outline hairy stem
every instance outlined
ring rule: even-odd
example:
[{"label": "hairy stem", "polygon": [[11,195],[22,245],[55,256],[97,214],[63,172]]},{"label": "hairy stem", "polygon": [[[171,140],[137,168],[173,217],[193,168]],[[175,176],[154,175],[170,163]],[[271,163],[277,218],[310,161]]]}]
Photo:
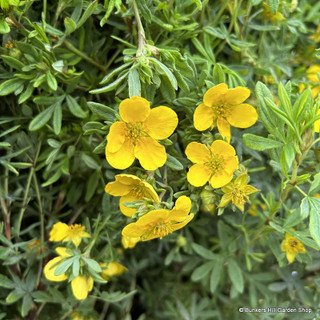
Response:
[{"label": "hairy stem", "polygon": [[137,25],[138,33],[138,46],[137,50],[136,57],[140,57],[140,56],[144,55],[146,41],[144,28],[143,27],[140,17],[136,2],[137,1],[133,0],[132,3],[132,5],[136,21]]}]

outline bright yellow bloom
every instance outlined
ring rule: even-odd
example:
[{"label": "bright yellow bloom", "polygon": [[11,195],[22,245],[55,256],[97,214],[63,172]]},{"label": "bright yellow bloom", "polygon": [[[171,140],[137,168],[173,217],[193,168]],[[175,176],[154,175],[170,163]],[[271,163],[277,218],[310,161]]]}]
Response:
[{"label": "bright yellow bloom", "polygon": [[[318,77],[318,73],[320,73],[320,65],[311,65],[306,71],[306,75],[307,79],[312,83],[310,84],[318,84],[320,81]],[[316,86],[309,85],[309,86],[311,89],[312,97],[313,99],[317,97],[320,92],[320,85],[316,85]],[[304,84],[302,82],[299,86],[300,88],[299,93],[304,92],[302,91],[306,88]]]},{"label": "bright yellow bloom", "polygon": [[293,262],[297,253],[305,253],[306,251],[303,243],[299,240],[292,236],[288,233],[286,233],[285,238],[282,242],[281,245],[281,250],[286,253],[286,256],[288,260],[289,264]]},{"label": "bright yellow bloom", "polygon": [[219,131],[222,136],[227,138],[229,142],[231,138],[230,125],[239,128],[247,128],[253,125],[257,121],[258,117],[257,113],[254,107],[248,104],[242,102],[246,100],[250,95],[250,90],[243,87],[237,87],[229,90],[227,84],[222,83],[211,88],[204,94],[203,101],[196,109],[194,113],[194,125],[197,130],[203,131],[209,128],[212,128],[217,125]]},{"label": "bright yellow bloom", "polygon": [[189,160],[195,163],[189,170],[187,174],[187,178],[190,184],[197,187],[203,186],[209,181],[211,186],[214,188],[219,188],[224,186],[232,180],[234,171],[238,170],[238,159],[235,150],[231,145],[224,141],[217,140],[212,143],[210,148],[202,143],[192,142],[187,146],[185,152]]},{"label": "bright yellow bloom", "polygon": [[114,196],[120,196],[120,209],[123,214],[130,217],[136,212],[136,209],[127,207],[122,204],[125,202],[131,202],[139,200],[143,200],[145,198],[149,198],[155,202],[159,202],[159,198],[157,194],[153,188],[150,184],[133,175],[129,174],[120,174],[115,176],[116,181],[108,183],[105,188],[105,192],[110,194]]},{"label": "bright yellow bloom", "polygon": [[68,276],[64,273],[57,275],[54,274],[56,269],[64,260],[64,258],[72,256],[67,252],[67,248],[62,247],[58,247],[55,249],[59,256],[54,258],[47,263],[44,268],[44,274],[47,279],[51,281],[58,282],[68,279]]},{"label": "bright yellow bloom", "polygon": [[191,201],[187,196],[182,196],[177,199],[175,206],[171,211],[164,209],[152,210],[140,218],[137,222],[127,225],[122,231],[122,235],[126,237],[130,237],[135,238],[139,237],[142,241],[146,241],[157,238],[161,238],[183,227],[192,220],[194,214],[189,214],[191,207]]},{"label": "bright yellow bloom", "polygon": [[175,112],[170,108],[162,106],[150,109],[150,103],[144,98],[134,96],[129,99],[125,99],[120,103],[119,110],[121,120],[114,123],[111,127],[107,137],[106,154],[106,158],[111,166],[118,169],[125,169],[131,166],[136,157],[139,160],[142,167],[146,170],[155,170],[165,164],[167,157],[165,147],[158,143],[158,140],[166,139],[173,133],[178,123],[178,118]]},{"label": "bright yellow bloom", "polygon": [[124,249],[130,249],[134,248],[139,241],[140,241],[140,237],[135,238],[131,237],[128,237],[122,236],[121,242]]},{"label": "bright yellow bloom", "polygon": [[111,277],[123,274],[123,273],[128,271],[128,269],[122,265],[116,262],[111,262],[107,264],[105,263],[100,264],[102,270],[101,275],[102,278],[108,281],[109,281],[110,277]]},{"label": "bright yellow bloom", "polygon": [[84,231],[85,227],[78,224],[73,225],[69,226],[66,224],[61,222],[57,222],[59,223],[54,224],[52,229],[50,232],[50,236],[49,241],[61,241],[65,242],[68,241],[72,241],[75,246],[78,247],[83,237],[84,238],[90,238],[90,235],[86,232]]},{"label": "bright yellow bloom", "polygon": [[92,290],[94,282],[93,278],[89,276],[79,275],[71,281],[71,286],[74,297],[78,300],[83,300],[87,298],[89,292]]},{"label": "bright yellow bloom", "polygon": [[226,206],[230,201],[233,204],[243,212],[244,210],[244,206],[245,202],[249,199],[249,195],[258,191],[260,191],[254,187],[250,185],[247,185],[247,173],[244,173],[236,178],[234,181],[229,183],[220,189],[224,192],[223,198],[222,196],[219,206],[219,207],[223,207]]}]

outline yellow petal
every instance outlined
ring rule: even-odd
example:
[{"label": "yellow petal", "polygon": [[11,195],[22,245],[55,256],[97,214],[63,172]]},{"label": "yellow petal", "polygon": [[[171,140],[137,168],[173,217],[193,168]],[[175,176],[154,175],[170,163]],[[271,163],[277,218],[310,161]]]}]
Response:
[{"label": "yellow petal", "polygon": [[235,149],[229,144],[226,142],[221,140],[217,140],[213,142],[211,146],[211,150],[214,155],[222,155],[224,158],[228,156],[234,156],[236,153]]},{"label": "yellow petal", "polygon": [[227,117],[227,119],[231,126],[233,126],[239,128],[247,128],[251,126],[257,122],[258,116],[256,109],[252,106],[248,104],[241,104],[231,108]]},{"label": "yellow petal", "polygon": [[211,157],[209,149],[204,144],[196,142],[192,142],[190,143],[189,143],[185,151],[186,154],[188,159],[193,162],[196,163],[204,163],[210,160]]},{"label": "yellow petal", "polygon": [[68,234],[69,226],[66,224],[61,222],[57,222],[59,223],[54,224],[51,231],[50,232],[50,236],[49,241],[60,241],[64,239],[67,235]]},{"label": "yellow petal", "polygon": [[146,120],[150,113],[150,103],[145,99],[141,97],[134,96],[129,99],[126,99],[121,102],[119,106],[119,113],[123,121],[127,122],[128,123],[133,123],[142,122]]},{"label": "yellow petal", "polygon": [[233,174],[231,173],[229,173],[223,170],[220,171],[220,172],[213,175],[210,179],[210,185],[214,188],[220,188],[224,186],[229,183],[232,179],[233,178]]},{"label": "yellow petal", "polygon": [[160,167],[164,165],[167,159],[167,155],[166,152],[165,147],[158,143],[157,141],[150,137],[143,137],[137,141],[134,152],[136,157],[140,162],[141,166],[146,170],[155,170]]},{"label": "yellow petal", "polygon": [[110,152],[117,152],[121,147],[125,141],[126,137],[126,134],[128,130],[126,124],[122,121],[116,121],[118,122],[113,123],[110,128],[109,133],[107,136],[107,147]]},{"label": "yellow petal", "polygon": [[216,117],[212,108],[204,104],[200,104],[195,110],[193,117],[194,125],[195,128],[199,131],[203,131],[209,128],[214,125],[214,122]]},{"label": "yellow petal", "polygon": [[320,86],[317,86],[311,89],[311,93],[312,99],[315,99],[318,95],[320,92]]},{"label": "yellow petal", "polygon": [[167,221],[170,217],[170,211],[165,209],[156,209],[158,210],[153,210],[149,212],[140,218],[136,223],[138,227],[143,226],[157,225],[162,224]]},{"label": "yellow petal", "polygon": [[141,181],[142,180],[138,177],[134,175],[130,174],[119,174],[115,176],[116,181],[117,181],[122,184],[131,185],[139,184]]},{"label": "yellow petal", "polygon": [[123,249],[129,249],[134,248],[139,241],[140,241],[140,237],[135,238],[122,236],[121,242],[123,247],[125,248]]},{"label": "yellow petal", "polygon": [[71,286],[73,294],[77,300],[82,300],[86,299],[90,290],[90,286],[92,290],[93,281],[88,280],[92,277],[87,278],[86,276],[79,275],[78,277],[74,278],[71,282]]},{"label": "yellow petal", "polygon": [[223,100],[223,95],[228,91],[228,87],[225,83],[221,83],[209,89],[204,95],[203,100],[204,104],[210,107],[221,104]]},{"label": "yellow petal", "polygon": [[[57,282],[66,280],[68,278],[64,273],[57,276],[53,274],[58,265],[63,261],[61,258],[62,257],[56,257],[48,262],[44,268],[44,274],[46,278],[46,279]],[[54,267],[52,266],[55,265]]]},{"label": "yellow petal", "polygon": [[106,185],[105,190],[105,192],[112,195],[113,196],[122,196],[128,194],[132,188],[132,186],[130,185],[124,184],[118,181],[113,181],[115,182],[110,182]]},{"label": "yellow petal", "polygon": [[144,192],[144,197],[148,198],[155,201],[155,202],[159,202],[159,197],[158,195],[152,186],[153,185],[151,185],[145,181],[140,182],[142,183],[145,189]]},{"label": "yellow petal", "polygon": [[208,181],[210,177],[211,173],[211,171],[209,168],[202,164],[196,164],[192,166],[191,166],[187,174],[187,179],[191,185],[198,187],[205,185]]},{"label": "yellow petal", "polygon": [[130,167],[135,159],[134,152],[134,147],[130,140],[126,140],[124,144],[122,146],[117,152],[113,153],[110,152],[106,146],[106,158],[110,165],[115,168],[118,169],[125,169],[129,167]]},{"label": "yellow petal", "polygon": [[293,252],[286,252],[286,256],[289,263],[290,265],[295,259],[295,253]]},{"label": "yellow petal", "polygon": [[188,215],[186,219],[184,221],[171,225],[171,228],[172,232],[182,228],[192,220],[194,216],[194,214],[189,214],[191,215]]},{"label": "yellow petal", "polygon": [[223,167],[226,172],[230,174],[231,174],[238,169],[238,158],[235,156],[227,156],[224,160]]},{"label": "yellow petal", "polygon": [[121,197],[119,203],[120,207],[120,211],[126,216],[130,217],[137,211],[136,209],[127,207],[122,204],[125,202],[131,202],[139,200],[143,200],[140,198],[140,199],[133,193],[129,193],[126,195]]},{"label": "yellow petal", "polygon": [[227,140],[229,143],[231,139],[231,135],[230,124],[223,118],[218,118],[217,123],[218,130],[220,134],[221,134],[223,138],[227,138]]},{"label": "yellow petal", "polygon": [[223,207],[227,205],[232,200],[232,196],[231,193],[227,193],[229,194],[225,194],[223,195],[219,204],[219,207]]},{"label": "yellow petal", "polygon": [[250,95],[250,90],[244,87],[237,87],[233,89],[230,89],[224,94],[223,101],[225,105],[237,105],[241,103],[247,99]]},{"label": "yellow petal", "polygon": [[147,229],[147,227],[146,226],[142,227],[139,227],[135,224],[137,223],[131,223],[124,227],[124,228],[122,231],[122,236],[129,238],[140,238],[142,235]]},{"label": "yellow petal", "polygon": [[72,256],[70,255],[72,254],[68,253],[69,249],[64,247],[58,247],[54,250],[59,254],[59,256],[63,257],[67,257]]},{"label": "yellow petal", "polygon": [[102,271],[101,275],[102,277],[105,276],[109,277],[112,276],[120,275],[125,272],[129,270],[128,269],[119,263],[115,262],[111,262],[103,268]]},{"label": "yellow petal", "polygon": [[307,79],[311,81],[313,83],[319,83],[320,81],[318,77],[318,73],[320,73],[320,65],[311,65],[306,71],[307,75]]},{"label": "yellow petal", "polygon": [[93,288],[94,281],[92,277],[88,276],[87,279],[87,284],[89,293]]},{"label": "yellow petal", "polygon": [[170,220],[178,221],[178,222],[182,221],[186,218],[190,211],[191,207],[191,199],[185,196],[182,196],[177,199],[177,200],[174,207],[171,211],[171,213],[169,217]]},{"label": "yellow petal", "polygon": [[144,125],[145,130],[152,138],[157,139],[165,139],[169,137],[173,133],[177,126],[178,122],[178,118],[176,113],[171,109],[162,105],[151,110],[149,117],[145,120]]}]

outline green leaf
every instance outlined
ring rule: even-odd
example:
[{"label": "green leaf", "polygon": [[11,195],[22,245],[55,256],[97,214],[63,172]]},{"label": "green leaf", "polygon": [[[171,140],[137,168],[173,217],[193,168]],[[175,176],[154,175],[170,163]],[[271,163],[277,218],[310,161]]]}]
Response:
[{"label": "green leaf", "polygon": [[195,243],[191,243],[193,244],[191,245],[194,251],[199,255],[207,260],[215,260],[217,259],[217,255],[211,252],[211,251],[200,245]]},{"label": "green leaf", "polygon": [[301,216],[303,219],[309,216],[310,208],[309,202],[309,198],[307,197],[306,197],[302,199],[300,206],[300,212]]},{"label": "green leaf", "polygon": [[95,173],[91,174],[87,183],[87,187],[85,197],[85,202],[87,202],[91,199],[95,192],[99,182],[99,176],[98,172],[93,172]]},{"label": "green leaf", "polygon": [[57,83],[56,79],[50,71],[49,69],[46,73],[46,77],[48,85],[53,91],[56,91],[57,89]]},{"label": "green leaf", "polygon": [[[108,3],[107,10],[103,18],[101,19],[100,24],[101,27],[105,24],[111,13],[114,8],[115,4],[115,0],[109,0]],[[107,2],[106,0],[105,5]],[[106,5],[105,6],[106,8]]]},{"label": "green leaf", "polygon": [[54,271],[54,275],[57,276],[58,276],[66,272],[73,263],[76,257],[70,257],[65,260],[57,265]]},{"label": "green leaf", "polygon": [[43,111],[39,114],[30,122],[29,126],[29,130],[31,131],[35,131],[43,127],[50,119],[54,111],[55,107],[55,105],[53,105]]},{"label": "green leaf", "polygon": [[72,96],[68,95],[66,97],[67,104],[71,113],[75,116],[79,118],[85,118],[87,115],[87,113],[83,111],[79,104],[77,102]]},{"label": "green leaf", "polygon": [[283,142],[278,141],[268,138],[261,137],[253,134],[243,134],[243,139],[246,146],[254,150],[262,151],[263,150],[277,148],[283,146]]},{"label": "green leaf", "polygon": [[129,71],[128,71],[123,74],[123,75],[113,82],[106,86],[98,89],[90,90],[89,92],[92,94],[97,94],[111,91],[117,88],[120,84],[128,75]]},{"label": "green leaf", "polygon": [[167,160],[165,164],[165,165],[174,170],[183,170],[184,167],[181,162],[174,157],[169,154],[167,154]]},{"label": "green leaf", "polygon": [[213,293],[214,293],[218,285],[220,280],[224,262],[223,258],[219,257],[215,262],[215,264],[212,270],[212,272],[210,278],[210,292]]},{"label": "green leaf", "polygon": [[94,169],[100,169],[100,165],[91,157],[83,153],[82,152],[81,157],[82,159],[89,168]]},{"label": "green leaf", "polygon": [[320,247],[320,215],[319,211],[312,208],[310,212],[310,215],[309,230],[312,237]]},{"label": "green leaf", "polygon": [[8,24],[5,20],[3,16],[0,20],[0,34],[5,34],[10,32],[10,28]]},{"label": "green leaf", "polygon": [[198,281],[202,279],[207,276],[207,274],[211,271],[215,264],[216,263],[212,261],[208,261],[200,266],[194,270],[191,276],[191,280],[194,281]]},{"label": "green leaf", "polygon": [[109,107],[99,103],[93,102],[87,102],[89,108],[92,112],[98,116],[103,120],[113,121],[115,117],[116,111],[113,109]]},{"label": "green leaf", "polygon": [[295,103],[293,107],[293,117],[296,123],[300,123],[303,122],[304,116],[307,113],[311,111],[312,102],[311,97],[311,90],[312,89],[308,88],[303,91],[303,92],[299,97]]},{"label": "green leaf", "polygon": [[83,257],[82,258],[87,264],[90,269],[95,272],[100,273],[102,270],[98,262],[92,259],[88,259]]},{"label": "green leaf", "polygon": [[29,313],[32,307],[32,298],[30,294],[25,294],[27,295],[24,295],[22,303],[21,314],[22,317],[26,317]]},{"label": "green leaf", "polygon": [[166,75],[166,76],[170,82],[172,86],[176,91],[178,87],[177,85],[177,81],[173,74],[168,68],[167,66],[166,66],[158,60],[154,58],[150,57],[149,56],[149,61],[152,61],[154,64],[159,73]]},{"label": "green leaf", "polygon": [[267,0],[267,3],[271,10],[272,14],[276,14],[278,10],[279,4],[279,0]]},{"label": "green leaf", "polygon": [[40,185],[43,187],[49,186],[50,185],[57,181],[58,181],[61,176],[62,173],[61,170],[57,170],[54,175],[51,176],[51,178],[42,184]]},{"label": "green leaf", "polygon": [[128,62],[115,69],[111,72],[105,76],[99,84],[104,84],[110,81],[112,78],[114,76],[122,71],[132,65],[133,61],[129,61],[131,62]]},{"label": "green leaf", "polygon": [[80,261],[79,263],[80,257],[76,257],[76,258],[73,263],[72,268],[72,273],[74,277],[77,277],[79,275],[80,265]]},{"label": "green leaf", "polygon": [[14,92],[15,91],[25,82],[23,79],[12,78],[14,79],[10,79],[4,82],[0,85],[0,96],[4,96]]},{"label": "green leaf", "polygon": [[195,3],[196,3],[197,6],[199,10],[202,10],[202,2],[199,0],[191,0]]},{"label": "green leaf", "polygon": [[21,290],[21,289],[18,288],[16,289],[10,293],[9,294],[6,298],[6,303],[10,304],[15,302],[22,298],[25,294],[26,293]]},{"label": "green leaf", "polygon": [[93,13],[96,8],[97,8],[98,4],[98,0],[93,0],[95,1],[91,2],[85,11],[81,18],[77,23],[77,28],[80,28]]},{"label": "green leaf", "polygon": [[20,71],[24,66],[24,64],[22,62],[15,58],[10,56],[5,55],[1,55],[2,60],[7,64],[12,67]]},{"label": "green leaf", "polygon": [[26,89],[19,97],[18,103],[21,104],[30,98],[34,90],[33,84],[29,83]]},{"label": "green leaf", "polygon": [[235,260],[231,259],[229,259],[228,262],[228,274],[230,279],[236,290],[240,293],[242,293],[244,289],[244,281],[242,271],[238,264]]},{"label": "green leaf", "polygon": [[21,125],[18,125],[14,126],[0,133],[0,137],[1,137],[5,136],[21,127]]},{"label": "green leaf", "polygon": [[59,103],[55,105],[55,107],[53,117],[53,128],[56,135],[60,135],[59,134],[61,130],[62,118],[62,108],[60,103]]},{"label": "green leaf", "polygon": [[15,288],[15,283],[8,278],[4,275],[0,274],[0,287],[4,288],[11,289]]},{"label": "green leaf", "polygon": [[129,93],[129,97],[136,96],[141,96],[141,86],[139,74],[140,73],[136,70],[138,69],[131,69],[129,73],[128,80]]},{"label": "green leaf", "polygon": [[282,83],[280,83],[278,89],[278,93],[280,101],[280,105],[281,105],[286,114],[289,119],[292,119],[292,108],[291,104],[290,99]]},{"label": "green leaf", "polygon": [[70,34],[77,29],[77,25],[75,21],[71,18],[70,17],[66,17],[64,20],[64,24],[66,29],[66,35],[69,35]]},{"label": "green leaf", "polygon": [[317,173],[314,177],[314,178],[310,186],[310,188],[308,194],[312,196],[313,195],[317,193],[319,193],[320,189],[320,173]]}]

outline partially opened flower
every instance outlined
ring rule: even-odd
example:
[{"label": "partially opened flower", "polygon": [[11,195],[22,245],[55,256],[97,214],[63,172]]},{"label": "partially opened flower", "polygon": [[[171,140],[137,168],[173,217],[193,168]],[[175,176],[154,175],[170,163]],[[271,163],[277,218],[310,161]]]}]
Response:
[{"label": "partially opened flower", "polygon": [[202,131],[217,126],[219,131],[222,136],[227,138],[229,142],[231,138],[231,134],[230,125],[239,128],[247,128],[253,125],[257,121],[258,117],[257,113],[254,107],[249,104],[243,103],[250,95],[250,90],[241,86],[229,90],[227,84],[222,83],[211,88],[204,94],[203,101],[196,109],[194,113],[194,125],[197,130]]},{"label": "partially opened flower", "polygon": [[87,298],[89,292],[92,290],[94,282],[93,278],[90,276],[84,275],[80,275],[76,277],[71,281],[71,286],[73,294],[77,300],[83,300]]},{"label": "partially opened flower", "polygon": [[153,210],[149,212],[140,218],[137,222],[127,225],[122,231],[122,235],[126,237],[139,238],[143,241],[147,241],[156,238],[161,238],[183,227],[193,219],[193,213],[189,214],[191,207],[191,201],[187,196],[182,196],[178,198],[174,207],[172,210],[168,210],[164,209]]},{"label": "partially opened flower", "polygon": [[282,242],[281,245],[281,250],[286,253],[286,256],[290,265],[295,259],[295,255],[298,253],[305,253],[306,251],[303,243],[299,240],[292,236],[288,233],[286,233],[285,238]]},{"label": "partially opened flower", "polygon": [[[311,82],[311,85],[309,86],[311,89],[311,94],[313,99],[317,97],[320,92],[320,85],[316,85],[314,84],[319,84],[320,82],[318,75],[320,72],[320,65],[311,65],[306,71],[306,75],[307,79]],[[301,93],[307,87],[302,83],[301,82],[299,92]]]},{"label": "partially opened flower", "polygon": [[173,133],[178,123],[178,118],[175,112],[168,107],[162,106],[150,109],[150,104],[145,98],[134,96],[129,99],[125,99],[120,103],[119,110],[121,120],[114,123],[111,127],[107,137],[106,154],[106,158],[111,166],[118,169],[125,169],[131,166],[136,157],[139,160],[142,167],[147,170],[155,170],[165,164],[167,157],[165,147],[160,144],[157,140],[167,139]]},{"label": "partially opened flower", "polygon": [[243,212],[244,210],[244,205],[249,198],[249,195],[253,193],[258,192],[259,190],[252,186],[247,184],[247,173],[244,173],[236,178],[234,181],[229,183],[220,189],[224,192],[223,198],[222,196],[219,206],[219,207],[223,207],[226,206],[230,201],[233,204]]},{"label": "partially opened flower", "polygon": [[50,236],[49,241],[57,241],[55,242],[61,241],[65,242],[68,241],[72,241],[75,246],[78,247],[83,237],[84,238],[90,238],[90,236],[87,232],[83,231],[85,230],[85,226],[82,226],[78,224],[68,226],[67,224],[61,222],[57,222],[59,223],[54,224],[51,231],[50,232]]},{"label": "partially opened flower", "polygon": [[210,148],[202,143],[192,142],[186,148],[185,152],[189,160],[195,163],[189,170],[187,174],[187,178],[190,184],[197,187],[205,185],[208,181],[213,188],[219,188],[224,186],[232,180],[234,171],[238,170],[238,159],[235,150],[231,145],[224,141],[217,140],[212,143]]},{"label": "partially opened flower", "polygon": [[159,202],[159,198],[157,194],[153,188],[150,184],[133,175],[129,174],[120,174],[115,176],[115,181],[107,184],[104,191],[114,196],[120,196],[120,209],[123,214],[130,217],[137,211],[135,208],[130,208],[123,205],[124,202],[131,202],[147,198],[155,202]]},{"label": "partially opened flower", "polygon": [[108,281],[110,278],[111,277],[123,274],[123,273],[128,271],[128,269],[119,263],[115,262],[111,262],[107,264],[105,263],[100,264],[102,270],[101,275],[102,278]]}]

